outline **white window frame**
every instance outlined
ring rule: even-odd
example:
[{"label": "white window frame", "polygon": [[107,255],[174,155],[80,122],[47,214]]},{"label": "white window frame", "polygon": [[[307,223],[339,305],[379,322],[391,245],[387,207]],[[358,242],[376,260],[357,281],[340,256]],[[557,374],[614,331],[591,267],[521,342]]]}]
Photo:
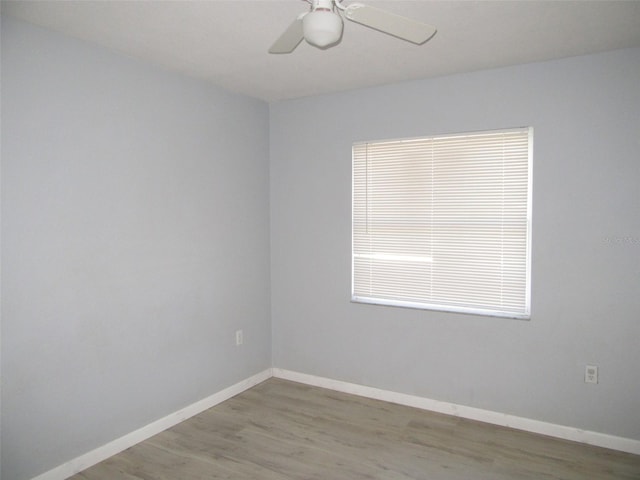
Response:
[{"label": "white window frame", "polygon": [[[353,144],[352,199],[352,293],[351,298],[352,302],[393,306],[462,313],[521,319],[529,319],[531,312],[531,254],[532,178],[533,156],[533,127],[521,127],[497,130],[439,135],[424,137],[366,142],[357,142]],[[527,152],[519,152],[519,155],[526,155],[526,166],[522,165],[523,160],[520,156],[517,167],[519,176],[523,174],[522,170],[526,169],[526,180],[518,180],[518,189],[517,193],[519,202],[518,213],[519,222],[526,222],[526,227],[521,226],[520,231],[526,228],[524,235],[519,232],[517,238],[524,237],[519,240],[525,244],[518,243],[515,248],[517,252],[517,269],[518,281],[510,283],[517,286],[513,298],[517,298],[515,306],[510,304],[498,305],[494,304],[488,305],[483,304],[484,300],[478,301],[464,299],[440,302],[433,298],[425,300],[424,298],[412,298],[413,292],[405,297],[395,298],[397,292],[403,291],[403,287],[395,284],[407,285],[412,282],[407,281],[404,277],[414,279],[421,275],[422,269],[438,268],[432,263],[438,260],[423,252],[417,254],[413,247],[403,250],[403,245],[391,245],[391,251],[379,251],[387,249],[388,237],[384,237],[380,244],[385,247],[369,247],[369,250],[363,251],[362,244],[362,235],[355,233],[359,228],[361,233],[363,224],[362,215],[362,189],[364,184],[361,183],[363,175],[361,170],[356,174],[356,168],[361,168],[361,163],[356,164],[356,155],[358,155],[358,162],[362,162],[363,148],[367,149],[379,146],[384,149],[388,145],[394,149],[398,147],[401,151],[404,147],[416,149],[415,145],[423,145],[419,142],[427,143],[444,140],[462,140],[468,139],[478,144],[479,139],[492,138],[500,135],[526,138],[526,144],[523,148]],[[390,265],[404,262],[402,267],[389,267],[389,272],[395,272],[394,268],[400,272],[396,278],[394,274],[383,273],[379,275],[369,273],[369,277],[376,278],[381,278],[380,283],[383,289],[389,284],[388,290],[382,295],[374,293],[363,293],[362,283],[359,279],[359,291],[356,291],[356,269],[360,279],[364,277],[362,265],[365,265],[369,272],[383,270],[373,265],[384,265]],[[369,226],[369,212],[372,207],[368,202],[375,203],[375,200],[369,200],[368,196],[373,197],[373,193],[369,193],[369,188],[377,189],[379,184],[384,183],[385,179],[379,180],[370,180],[368,175],[376,175],[368,170],[366,182],[367,196],[366,202],[367,230]],[[508,267],[501,266],[501,282],[509,282],[512,274],[510,270],[504,270]],[[504,154],[501,160],[504,164],[510,160],[510,154]],[[395,204],[397,197],[403,202],[404,193],[398,197],[397,194],[389,204]],[[502,230],[501,237],[503,242],[510,242],[512,237],[507,238]],[[375,284],[372,288],[367,286],[364,290],[380,290]],[[389,211],[394,212],[388,215],[393,215],[398,212],[393,205]],[[397,175],[398,170],[393,170],[394,166],[390,166],[393,175]],[[366,150],[365,156],[376,156],[375,152],[371,154]],[[476,293],[470,290],[469,298],[473,298]],[[523,196],[526,196],[526,205],[522,207]],[[526,193],[521,189],[526,181]],[[405,274],[404,265],[408,266],[409,270]],[[419,290],[423,287],[413,285],[410,289],[415,287]],[[407,171],[403,170],[399,173],[404,176]],[[432,173],[431,178],[433,182],[436,175]],[[383,157],[381,161],[385,163],[384,154],[379,154]],[[397,162],[396,157],[388,157],[393,158],[392,162]],[[398,151],[394,150],[392,155],[397,155]],[[387,205],[382,201],[377,205]],[[368,239],[370,235],[368,229],[366,235]],[[401,211],[408,215],[409,210]],[[369,279],[374,285],[377,281]],[[368,162],[366,168],[372,168]],[[358,176],[358,186],[356,184],[356,176]],[[505,298],[512,294],[506,293]],[[445,161],[451,163],[451,158]],[[383,206],[380,211],[386,210]],[[521,142],[517,148],[521,148]],[[507,189],[503,185],[503,191]],[[376,240],[370,241],[375,244]],[[448,275],[444,273],[443,278]],[[417,284],[422,285],[419,280]],[[370,215],[375,216],[375,212]],[[458,275],[454,271],[453,275]],[[431,280],[426,280],[427,284]],[[460,288],[464,291],[464,286]],[[413,196],[410,201],[414,200]],[[429,162],[433,160],[425,160]],[[433,188],[429,191],[433,192]],[[411,195],[410,191],[407,195]],[[445,243],[441,241],[441,245]]]}]

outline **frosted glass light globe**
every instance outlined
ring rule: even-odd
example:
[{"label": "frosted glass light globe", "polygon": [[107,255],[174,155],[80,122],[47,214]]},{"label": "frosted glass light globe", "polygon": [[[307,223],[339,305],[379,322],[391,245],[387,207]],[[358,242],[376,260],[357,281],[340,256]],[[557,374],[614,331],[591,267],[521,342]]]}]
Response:
[{"label": "frosted glass light globe", "polygon": [[329,10],[318,9],[304,16],[303,21],[303,27],[304,37],[307,42],[321,48],[334,44],[340,40],[342,33],[343,25],[342,18],[337,14]]}]

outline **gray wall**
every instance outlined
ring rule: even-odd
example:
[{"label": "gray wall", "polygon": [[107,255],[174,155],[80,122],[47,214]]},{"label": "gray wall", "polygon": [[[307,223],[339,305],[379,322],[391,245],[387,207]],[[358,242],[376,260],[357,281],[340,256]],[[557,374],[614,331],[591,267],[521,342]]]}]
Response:
[{"label": "gray wall", "polygon": [[[271,106],[271,207],[273,366],[331,378],[640,440],[640,107],[640,48],[597,55],[454,76],[278,103]],[[514,127],[534,126],[532,293],[532,319],[523,321],[350,303],[351,144],[358,141]],[[600,366],[600,385],[584,384],[584,364]]]},{"label": "gray wall", "polygon": [[[12,20],[2,20],[2,479],[25,480],[145,425],[271,366],[269,266],[268,105],[145,65],[137,61]],[[245,346],[235,347],[235,329],[244,329]]]}]

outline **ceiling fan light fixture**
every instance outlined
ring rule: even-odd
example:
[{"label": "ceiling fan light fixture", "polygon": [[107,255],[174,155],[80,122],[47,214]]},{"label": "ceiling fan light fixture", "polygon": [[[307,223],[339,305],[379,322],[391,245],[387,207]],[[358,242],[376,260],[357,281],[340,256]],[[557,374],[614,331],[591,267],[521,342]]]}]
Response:
[{"label": "ceiling fan light fixture", "polygon": [[303,27],[304,37],[307,42],[320,48],[325,48],[338,42],[342,36],[343,24],[342,18],[336,13],[329,10],[321,9],[317,9],[304,16],[303,21]]},{"label": "ceiling fan light fixture", "polygon": [[343,30],[343,17],[347,20],[412,43],[420,46],[434,36],[437,30],[433,26],[374,7],[360,3],[341,4],[343,0],[306,0],[310,5],[310,12],[299,15],[280,36],[269,49],[269,53],[276,54],[287,54],[293,52],[302,40],[321,49],[325,49],[335,45],[341,41]]}]

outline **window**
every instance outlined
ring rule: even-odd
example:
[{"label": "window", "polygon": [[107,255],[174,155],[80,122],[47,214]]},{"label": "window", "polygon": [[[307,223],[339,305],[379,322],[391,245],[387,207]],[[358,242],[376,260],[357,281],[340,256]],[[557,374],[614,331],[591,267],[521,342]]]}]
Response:
[{"label": "window", "polygon": [[505,130],[353,144],[352,301],[359,302],[519,318],[530,318],[530,262],[532,127]]}]

